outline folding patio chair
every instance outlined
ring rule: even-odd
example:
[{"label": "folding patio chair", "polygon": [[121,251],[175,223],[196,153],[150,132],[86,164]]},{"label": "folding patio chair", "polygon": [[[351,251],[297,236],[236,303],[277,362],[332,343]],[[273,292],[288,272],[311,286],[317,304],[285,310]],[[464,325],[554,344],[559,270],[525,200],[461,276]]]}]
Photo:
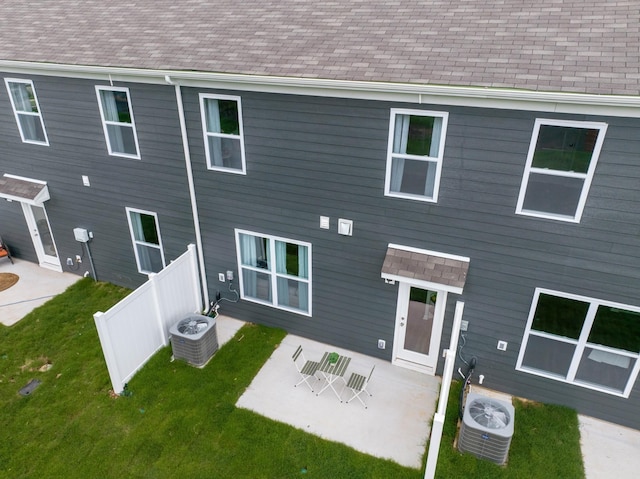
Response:
[{"label": "folding patio chair", "polygon": [[306,360],[303,351],[301,344],[292,356],[294,364],[302,379],[294,386],[296,387],[304,382],[314,393],[314,389],[309,381],[311,378],[318,379],[315,375],[320,365],[320,362]]},{"label": "folding patio chair", "polygon": [[350,377],[345,386],[345,388],[349,388],[352,392],[352,396],[346,401],[348,403],[356,397],[367,410],[367,406],[360,396],[362,392],[366,392],[369,396],[373,396],[367,389],[368,384],[370,380],[375,369],[375,364],[371,370],[368,376],[364,376],[356,373],[352,373]]},{"label": "folding patio chair", "polygon": [[13,264],[13,260],[10,253],[8,246],[3,241],[1,237],[0,238],[0,258],[8,258],[11,263]]}]

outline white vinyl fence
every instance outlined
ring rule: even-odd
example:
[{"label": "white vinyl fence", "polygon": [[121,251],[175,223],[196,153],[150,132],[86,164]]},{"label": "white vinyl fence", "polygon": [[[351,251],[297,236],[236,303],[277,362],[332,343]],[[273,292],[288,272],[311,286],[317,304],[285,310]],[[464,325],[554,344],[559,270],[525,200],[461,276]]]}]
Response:
[{"label": "white vinyl fence", "polygon": [[455,361],[460,329],[464,308],[464,302],[457,301],[449,349],[443,351],[445,357],[445,361],[437,410],[433,420],[429,445],[424,478],[427,479],[434,479],[440,447],[447,406]]},{"label": "white vinyl fence", "polygon": [[125,384],[158,350],[169,343],[169,327],[187,315],[203,311],[200,291],[196,250],[195,245],[189,245],[186,252],[158,273],[149,275],[149,280],[105,313],[99,312],[93,314],[114,392],[121,393]]}]

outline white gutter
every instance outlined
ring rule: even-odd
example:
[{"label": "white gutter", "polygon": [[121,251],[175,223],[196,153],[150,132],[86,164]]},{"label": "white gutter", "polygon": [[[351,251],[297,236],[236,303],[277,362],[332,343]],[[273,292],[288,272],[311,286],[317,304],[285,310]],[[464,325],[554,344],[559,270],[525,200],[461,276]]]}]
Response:
[{"label": "white gutter", "polygon": [[277,93],[366,99],[388,101],[399,101],[421,104],[432,104],[509,109],[629,117],[640,117],[640,96],[603,95],[490,88],[380,82],[335,80],[310,78],[279,77],[258,75],[123,68],[0,60],[0,69],[11,73],[36,74],[131,82],[164,84],[167,75],[184,86]]},{"label": "white gutter", "polygon": [[209,309],[209,302],[208,285],[205,267],[203,248],[196,197],[188,140],[187,131],[180,85],[173,82],[169,76],[165,76],[164,80],[170,84],[174,84],[183,146],[185,163],[189,189],[196,240],[201,282],[202,292],[205,310]]}]

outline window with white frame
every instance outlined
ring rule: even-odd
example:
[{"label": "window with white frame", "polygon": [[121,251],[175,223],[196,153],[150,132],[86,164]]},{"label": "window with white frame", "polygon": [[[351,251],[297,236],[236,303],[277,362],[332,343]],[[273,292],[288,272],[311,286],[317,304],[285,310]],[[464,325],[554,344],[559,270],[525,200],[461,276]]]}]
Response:
[{"label": "window with white frame", "polygon": [[515,213],[572,222],[579,222],[582,214],[607,128],[606,123],[563,121],[559,120],[537,119],[535,123],[517,205]]},{"label": "window with white frame", "polygon": [[616,303],[538,288],[535,292],[516,368],[522,371],[624,397],[629,397],[640,368],[640,308]]},{"label": "window with white frame", "polygon": [[200,101],[203,131],[208,169],[244,174],[246,172],[243,133],[241,102],[240,97],[208,94],[200,94]]},{"label": "window with white frame", "polygon": [[391,113],[385,185],[385,195],[424,201],[437,202],[448,117],[448,113],[417,110],[391,109]]},{"label": "window with white frame", "polygon": [[13,79],[6,78],[5,81],[20,134],[23,142],[44,145],[49,145],[44,123],[37,98],[33,82],[31,80]]},{"label": "window with white frame", "polygon": [[236,243],[240,278],[241,298],[306,315],[311,316],[311,244],[278,237],[240,230],[236,230]]},{"label": "window with white frame", "polygon": [[165,266],[165,259],[161,239],[157,215],[155,212],[145,211],[127,207],[126,210],[138,271],[145,274],[156,273],[162,270]]},{"label": "window with white frame", "polygon": [[113,156],[118,156],[140,159],[137,135],[129,94],[128,88],[123,88],[96,86],[96,90],[98,98],[99,107],[102,120],[104,133],[109,154]]}]

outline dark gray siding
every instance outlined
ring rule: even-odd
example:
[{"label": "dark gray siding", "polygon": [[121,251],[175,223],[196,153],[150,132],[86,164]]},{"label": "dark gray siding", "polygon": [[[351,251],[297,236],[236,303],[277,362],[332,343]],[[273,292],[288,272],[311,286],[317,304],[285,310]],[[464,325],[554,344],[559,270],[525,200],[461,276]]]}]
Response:
[{"label": "dark gray siding", "polygon": [[[531,398],[567,404],[589,414],[640,428],[640,421],[633,411],[640,405],[637,387],[627,400],[515,371],[516,361],[535,287],[541,287],[639,306],[636,291],[640,282],[639,199],[636,186],[640,177],[635,129],[640,125],[638,120],[426,105],[422,106],[365,101],[221,91],[242,97],[247,166],[247,176],[206,170],[197,94],[205,90],[184,89],[184,98],[211,294],[226,287],[218,282],[216,273],[236,268],[234,227],[310,242],[313,246],[313,317],[309,318],[244,301],[237,304],[223,303],[225,312],[243,319],[283,327],[291,332],[375,356],[390,359],[398,286],[386,285],[379,275],[388,242],[471,257],[470,270],[463,296],[450,295],[442,346],[447,344],[456,299],[465,300],[465,318],[470,324],[464,354],[478,356],[478,374],[485,374],[487,386]],[[516,215],[515,208],[534,123],[537,117],[606,122],[610,125],[580,225]],[[383,193],[390,107],[405,107],[450,112],[439,201],[435,204],[385,197]],[[341,217],[354,220],[354,237],[342,237],[336,233],[336,222]],[[331,216],[331,230],[319,229],[319,215]],[[510,343],[506,352],[496,351],[499,338]],[[376,349],[377,339],[386,339],[388,347],[383,351]]]},{"label": "dark gray siding", "polygon": [[[313,317],[306,317],[245,301],[223,304],[223,313],[245,320],[282,327],[293,333],[389,360],[391,356],[398,285],[385,284],[379,274],[388,242],[471,257],[471,263],[463,296],[449,295],[442,345],[447,345],[456,299],[465,301],[465,318],[470,323],[464,355],[478,357],[477,373],[486,375],[486,386],[534,399],[567,404],[587,414],[640,428],[638,386],[624,399],[514,371],[534,290],[537,286],[640,307],[636,292],[640,283],[640,200],[637,187],[640,174],[638,134],[639,120],[458,107],[449,107],[227,91],[242,98],[247,170],[246,176],[207,170],[197,94],[216,90],[182,89],[211,296],[219,289],[228,298],[233,296],[217,278],[217,273],[237,269],[234,227],[311,243],[313,254]],[[91,245],[99,278],[132,287],[147,279],[137,272],[124,209],[128,206],[158,212],[167,261],[179,255],[194,236],[174,90],[169,86],[128,84],[133,106],[142,160],[111,157],[106,152],[93,81],[43,77],[33,78],[51,144],[50,148],[21,143],[4,87],[0,89],[0,171],[48,181],[52,199],[46,205],[62,261],[81,252],[71,230],[79,225],[95,232]],[[609,127],[581,222],[577,224],[515,215],[515,209],[533,126],[537,117],[608,122]],[[439,198],[437,205],[383,196],[390,107],[425,109],[450,112]],[[0,201],[0,231],[20,258],[36,259],[19,205]],[[336,233],[338,217],[354,220],[354,236],[345,238]],[[319,229],[320,215],[331,217],[331,230]],[[495,350],[498,339],[509,343],[506,353]],[[91,188],[82,187],[81,175],[89,175]],[[377,350],[377,339],[387,340],[387,350]]]},{"label": "dark gray siding", "polygon": [[[69,270],[64,260],[82,253],[82,246],[74,240],[73,227],[83,227],[95,233],[90,245],[99,279],[133,287],[145,281],[147,277],[137,272],[125,211],[126,206],[157,212],[167,262],[184,252],[188,243],[195,242],[177,111],[177,106],[173,87],[118,83],[113,86],[128,86],[142,155],[140,160],[117,157],[108,155],[95,92],[95,84],[108,85],[108,81],[98,82],[57,77],[5,75],[1,77],[28,78],[33,80],[50,142],[49,147],[22,143],[3,82],[0,93],[0,172],[47,181],[51,198],[45,205],[64,270]],[[4,233],[18,257],[35,261],[36,257],[19,204],[0,201],[0,212]],[[91,187],[83,187],[81,175],[88,175]],[[90,269],[87,261],[75,272],[81,274]]]}]

